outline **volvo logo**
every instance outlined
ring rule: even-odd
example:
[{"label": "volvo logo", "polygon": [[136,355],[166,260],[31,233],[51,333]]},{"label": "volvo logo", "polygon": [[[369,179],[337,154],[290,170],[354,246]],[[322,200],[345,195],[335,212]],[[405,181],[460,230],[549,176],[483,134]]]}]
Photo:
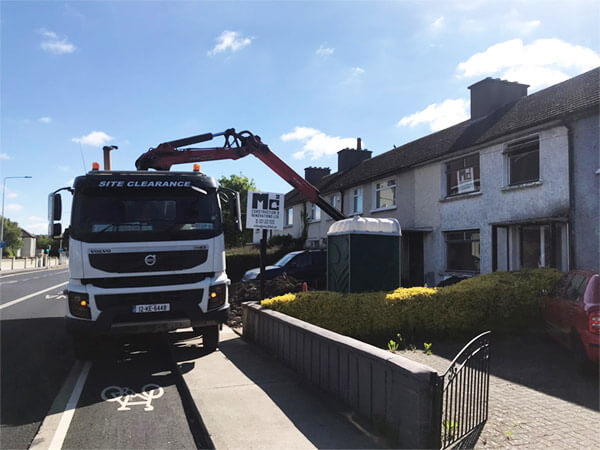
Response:
[{"label": "volvo logo", "polygon": [[156,263],[157,259],[156,255],[154,254],[150,254],[145,257],[144,261],[147,266],[152,266]]}]

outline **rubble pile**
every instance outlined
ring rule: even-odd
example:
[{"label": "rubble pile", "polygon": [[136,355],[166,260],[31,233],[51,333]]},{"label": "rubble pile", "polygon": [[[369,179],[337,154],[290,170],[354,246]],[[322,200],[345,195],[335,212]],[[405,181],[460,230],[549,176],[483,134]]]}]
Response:
[{"label": "rubble pile", "polygon": [[[242,326],[242,312],[241,303],[249,301],[258,301],[262,300],[260,293],[260,281],[246,283],[242,282],[232,283],[229,290],[230,312],[228,322],[230,327],[238,328]],[[302,282],[298,281],[290,276],[284,274],[271,280],[265,280],[265,298],[268,298],[292,292],[298,292],[302,291]]]}]

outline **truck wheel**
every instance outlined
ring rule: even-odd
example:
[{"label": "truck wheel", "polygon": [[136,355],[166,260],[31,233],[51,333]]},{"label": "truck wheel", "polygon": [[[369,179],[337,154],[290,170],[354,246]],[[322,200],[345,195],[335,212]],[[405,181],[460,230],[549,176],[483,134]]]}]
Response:
[{"label": "truck wheel", "polygon": [[205,327],[201,330],[203,337],[203,348],[211,353],[217,349],[219,341],[219,325],[213,325],[215,326]]}]

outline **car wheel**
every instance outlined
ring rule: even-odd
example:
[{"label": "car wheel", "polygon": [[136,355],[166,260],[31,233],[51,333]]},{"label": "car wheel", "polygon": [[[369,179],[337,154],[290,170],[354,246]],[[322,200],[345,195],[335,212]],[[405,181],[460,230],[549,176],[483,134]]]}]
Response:
[{"label": "car wheel", "polygon": [[195,329],[195,331],[203,336],[203,348],[211,353],[217,349],[219,341],[219,325],[214,325],[212,326],[204,327]]}]

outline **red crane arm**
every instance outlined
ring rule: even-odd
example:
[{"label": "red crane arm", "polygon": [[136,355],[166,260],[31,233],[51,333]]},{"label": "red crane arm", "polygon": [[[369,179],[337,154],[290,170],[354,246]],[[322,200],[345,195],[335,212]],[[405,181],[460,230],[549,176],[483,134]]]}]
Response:
[{"label": "red crane arm", "polygon": [[[237,134],[233,128],[221,133],[210,133],[177,140],[163,143],[156,148],[152,148],[138,158],[135,164],[138,170],[147,170],[151,168],[158,170],[170,170],[171,165],[178,164],[229,159],[234,160],[252,154],[264,163],[292,186],[300,191],[304,198],[316,204],[327,214],[335,220],[341,220],[346,218],[342,213],[333,207],[321,197],[319,191],[311,184],[303,178],[270,150],[268,146],[261,141],[260,137],[246,131]],[[225,146],[209,148],[191,148],[177,149],[180,147],[210,140],[220,135],[225,136]]]}]

